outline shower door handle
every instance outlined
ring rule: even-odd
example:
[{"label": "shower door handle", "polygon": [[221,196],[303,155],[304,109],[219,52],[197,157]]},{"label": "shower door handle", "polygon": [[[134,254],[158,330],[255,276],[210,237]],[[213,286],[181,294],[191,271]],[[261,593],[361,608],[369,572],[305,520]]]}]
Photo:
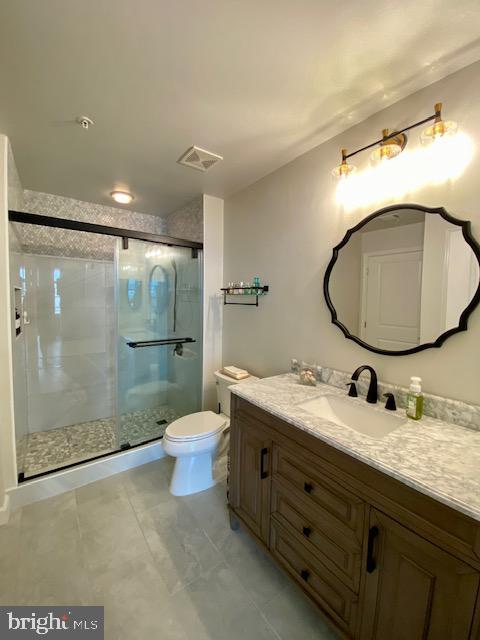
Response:
[{"label": "shower door handle", "polygon": [[126,343],[128,347],[135,348],[142,348],[155,346],[183,344],[196,342],[197,341],[189,337],[184,338],[171,338],[154,340],[138,341],[130,341]]}]

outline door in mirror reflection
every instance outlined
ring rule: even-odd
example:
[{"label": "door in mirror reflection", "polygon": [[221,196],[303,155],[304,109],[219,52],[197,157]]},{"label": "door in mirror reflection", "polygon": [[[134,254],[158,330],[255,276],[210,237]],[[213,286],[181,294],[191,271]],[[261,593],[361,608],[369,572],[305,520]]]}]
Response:
[{"label": "door in mirror reflection", "polygon": [[469,223],[452,218],[441,209],[429,209],[415,205],[396,205],[371,215],[349,232],[344,240],[335,250],[325,277],[325,295],[335,323],[344,331],[345,335],[373,351],[396,354],[409,353],[432,346],[439,346],[452,331],[465,329],[468,315],[477,303],[479,286],[479,248],[470,233]]},{"label": "door in mirror reflection", "polygon": [[411,251],[407,250],[376,255],[366,255],[362,286],[362,302],[364,307],[361,326],[361,337],[368,343],[388,350],[400,350],[417,346],[420,342],[422,265],[423,251],[421,249]]}]

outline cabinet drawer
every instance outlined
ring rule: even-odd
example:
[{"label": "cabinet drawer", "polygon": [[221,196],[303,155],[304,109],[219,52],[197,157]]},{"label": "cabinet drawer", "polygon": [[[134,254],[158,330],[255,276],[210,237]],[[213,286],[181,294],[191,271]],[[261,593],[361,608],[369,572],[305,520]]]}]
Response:
[{"label": "cabinet drawer", "polygon": [[304,496],[314,505],[325,511],[333,518],[340,527],[344,527],[353,532],[361,546],[365,513],[365,503],[322,470],[322,460],[318,458],[318,463],[314,464],[309,460],[305,460],[298,454],[283,447],[273,446],[273,478],[278,477]]},{"label": "cabinet drawer", "polygon": [[270,545],[272,553],[281,564],[309,594],[330,618],[349,635],[353,637],[358,607],[358,597],[331,573],[328,569],[317,562],[301,543],[297,542],[291,534],[278,523],[272,520]]},{"label": "cabinet drawer", "polygon": [[272,516],[296,535],[298,540],[330,570],[354,591],[358,592],[359,588],[361,568],[361,547],[353,532],[344,527],[338,528],[333,517],[311,504],[294,490],[284,487],[281,483],[274,481],[272,487],[272,499],[271,506]]}]

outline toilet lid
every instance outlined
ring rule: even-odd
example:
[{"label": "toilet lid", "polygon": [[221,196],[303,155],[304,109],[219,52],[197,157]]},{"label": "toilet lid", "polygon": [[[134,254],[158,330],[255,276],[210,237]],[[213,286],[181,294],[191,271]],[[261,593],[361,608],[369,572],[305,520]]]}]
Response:
[{"label": "toilet lid", "polygon": [[224,428],[226,421],[224,417],[211,411],[204,411],[187,415],[178,419],[173,422],[166,428],[165,435],[172,440],[193,440],[203,438],[215,434]]}]

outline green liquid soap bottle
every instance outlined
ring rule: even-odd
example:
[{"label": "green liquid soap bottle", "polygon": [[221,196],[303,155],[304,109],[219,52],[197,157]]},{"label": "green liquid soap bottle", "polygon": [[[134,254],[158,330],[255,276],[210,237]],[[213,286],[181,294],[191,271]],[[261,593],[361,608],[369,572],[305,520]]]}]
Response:
[{"label": "green liquid soap bottle", "polygon": [[412,376],[409,391],[407,395],[407,400],[406,413],[409,418],[416,420],[421,420],[423,413],[424,397],[422,393],[421,384],[421,378]]}]

